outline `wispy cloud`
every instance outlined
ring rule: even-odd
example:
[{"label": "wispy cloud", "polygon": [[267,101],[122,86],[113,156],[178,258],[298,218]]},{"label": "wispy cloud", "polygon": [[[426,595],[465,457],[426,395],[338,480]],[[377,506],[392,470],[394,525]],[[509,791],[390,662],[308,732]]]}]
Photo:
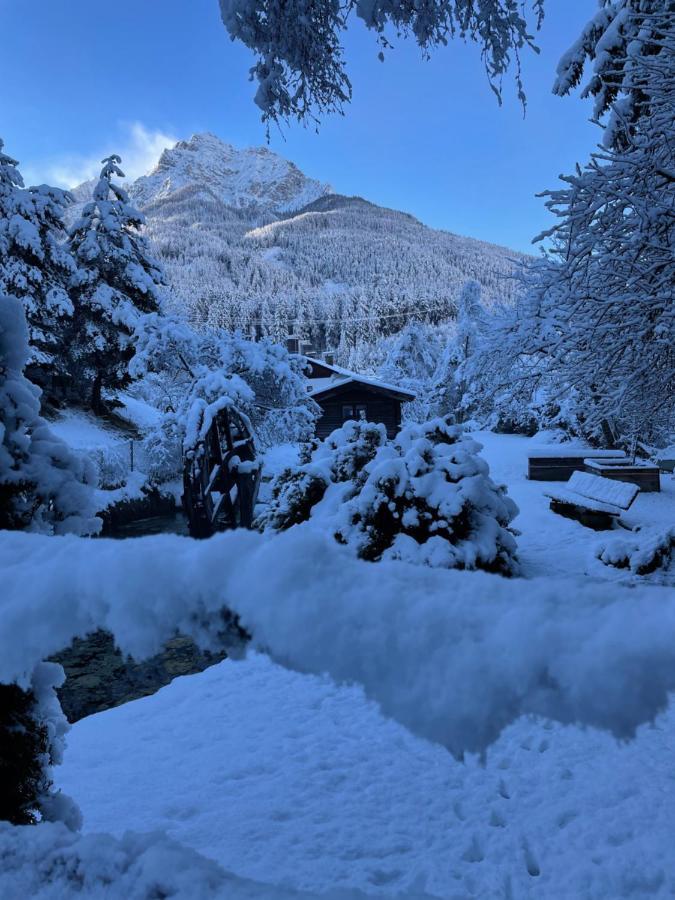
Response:
[{"label": "wispy cloud", "polygon": [[157,162],[163,149],[173,146],[178,139],[161,131],[149,129],[139,122],[134,122],[123,125],[121,136],[102,145],[99,152],[90,156],[68,155],[32,163],[28,161],[22,168],[25,184],[47,183],[66,188],[71,188],[98,175],[103,157],[116,153],[122,157],[122,168],[128,180],[132,180],[150,171]]}]

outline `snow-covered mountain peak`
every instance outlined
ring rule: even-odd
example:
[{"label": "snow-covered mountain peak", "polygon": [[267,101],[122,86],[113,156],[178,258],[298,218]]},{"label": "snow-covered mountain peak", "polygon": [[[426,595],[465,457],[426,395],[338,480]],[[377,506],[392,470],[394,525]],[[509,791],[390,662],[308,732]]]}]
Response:
[{"label": "snow-covered mountain peak", "polygon": [[133,198],[141,207],[163,199],[184,188],[201,189],[233,208],[263,207],[277,213],[289,212],[300,208],[331,192],[330,186],[307,177],[291,162],[264,147],[239,149],[208,132],[194,135],[187,141],[179,141],[173,148],[164,150],[155,169],[147,175],[137,179],[132,189]]}]

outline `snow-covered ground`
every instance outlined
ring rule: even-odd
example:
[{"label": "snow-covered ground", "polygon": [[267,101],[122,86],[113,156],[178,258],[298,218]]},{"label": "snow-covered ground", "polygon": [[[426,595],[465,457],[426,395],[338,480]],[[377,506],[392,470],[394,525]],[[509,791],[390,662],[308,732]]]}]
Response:
[{"label": "snow-covered ground", "polygon": [[[443,748],[414,735],[388,718],[355,686],[338,686],[329,679],[289,671],[255,653],[242,662],[227,661],[198,675],[178,679],[155,695],[83,720],[70,732],[64,764],[57,769],[58,784],[83,808],[86,832],[162,831],[237,875],[270,885],[260,896],[281,897],[284,889],[299,889],[315,897],[337,888],[351,888],[373,896],[571,900],[668,897],[675,895],[675,780],[672,751],[675,744],[675,708],[624,744],[603,732],[522,718],[508,727],[482,760],[472,756],[458,762]],[[516,522],[523,566],[527,575],[578,574],[589,571],[596,534],[551,512],[543,495],[546,484],[526,480],[526,452],[537,439],[479,434],[496,480],[505,481],[522,512]],[[630,514],[633,521],[672,525],[674,481],[662,477],[662,493],[640,496]],[[591,578],[612,577],[613,571],[596,562]],[[292,455],[288,448],[278,453],[280,465]]]},{"label": "snow-covered ground", "polygon": [[[616,530],[600,534],[592,531],[577,522],[553,513],[549,507],[550,502],[544,495],[554,484],[527,480],[527,455],[529,448],[542,447],[542,439],[537,436],[530,438],[514,435],[501,435],[490,432],[478,432],[473,435],[483,446],[482,454],[489,464],[492,478],[499,483],[505,483],[511,496],[519,507],[520,513],[512,523],[521,533],[518,539],[518,551],[524,577],[586,575],[595,578],[630,579],[624,571],[612,569],[598,562],[593,555],[594,547],[609,535],[626,536],[627,532]],[[629,510],[621,517],[631,528],[640,525],[649,529],[663,529],[675,525],[675,476],[662,474],[660,493],[640,493]]]},{"label": "snow-covered ground", "polygon": [[93,415],[81,410],[73,409],[66,409],[59,414],[58,418],[49,423],[52,431],[74,450],[88,450],[108,448],[113,448],[121,445],[123,441],[120,432]]},{"label": "snow-covered ground", "polygon": [[672,711],[625,746],[603,733],[522,720],[511,726],[488,752],[485,766],[475,757],[460,763],[439,746],[421,740],[383,716],[356,687],[336,687],[330,680],[287,672],[260,655],[240,663],[225,662],[201,674],[178,679],[156,695],[83,720],[71,732],[65,763],[59,770],[59,784],[79,802],[85,816],[85,832],[163,831],[242,877],[319,893],[342,885],[378,895],[413,893],[445,898],[602,898],[670,896],[675,889],[675,853],[671,847],[675,820],[675,780],[672,763],[675,717]]}]

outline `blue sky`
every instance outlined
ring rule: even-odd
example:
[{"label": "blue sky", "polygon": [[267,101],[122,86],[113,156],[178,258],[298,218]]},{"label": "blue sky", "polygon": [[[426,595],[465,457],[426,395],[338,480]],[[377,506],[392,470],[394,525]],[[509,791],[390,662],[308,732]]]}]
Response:
[{"label": "blue sky", "polygon": [[[506,85],[504,105],[500,108],[487,84],[476,48],[454,41],[426,63],[412,41],[398,41],[383,63],[378,61],[375,38],[356,20],[347,36],[347,59],[355,96],[344,117],[325,118],[318,133],[293,123],[272,136],[271,147],[293,161],[307,174],[331,183],[340,193],[361,195],[374,202],[411,212],[427,224],[525,250],[535,234],[550,223],[550,217],[535,193],[556,184],[557,176],[585,159],[598,139],[598,130],[589,123],[590,106],[576,96],[561,99],[550,94],[556,63],[595,9],[595,0],[548,0],[547,19],[539,36],[541,55],[527,54],[524,64],[528,109],[525,119],[510,84]],[[27,181],[74,182],[91,173],[103,154],[121,152],[132,175],[141,174],[169,141],[207,130],[239,146],[262,145],[266,138],[247,75],[252,56],[240,45],[231,41],[220,22],[217,0],[118,0],[113,5],[90,0],[0,0],[5,41],[0,63],[2,90],[2,135],[8,152],[20,160]]]}]

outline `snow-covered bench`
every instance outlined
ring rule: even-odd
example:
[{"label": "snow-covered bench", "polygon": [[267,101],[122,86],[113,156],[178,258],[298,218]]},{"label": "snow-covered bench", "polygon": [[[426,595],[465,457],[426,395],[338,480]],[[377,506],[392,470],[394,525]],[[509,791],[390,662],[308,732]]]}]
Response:
[{"label": "snow-covered bench", "polygon": [[625,452],[618,450],[597,450],[584,447],[576,447],[570,444],[558,445],[532,449],[528,453],[528,479],[533,480],[556,481],[568,481],[574,471],[584,471],[584,460],[591,458],[601,460],[626,460]]},{"label": "snow-covered bench", "polygon": [[588,527],[598,530],[612,527],[613,521],[629,508],[639,492],[639,487],[633,484],[617,481],[578,471],[574,471],[566,487],[544,493],[551,501],[550,507],[554,512],[579,521]]}]

